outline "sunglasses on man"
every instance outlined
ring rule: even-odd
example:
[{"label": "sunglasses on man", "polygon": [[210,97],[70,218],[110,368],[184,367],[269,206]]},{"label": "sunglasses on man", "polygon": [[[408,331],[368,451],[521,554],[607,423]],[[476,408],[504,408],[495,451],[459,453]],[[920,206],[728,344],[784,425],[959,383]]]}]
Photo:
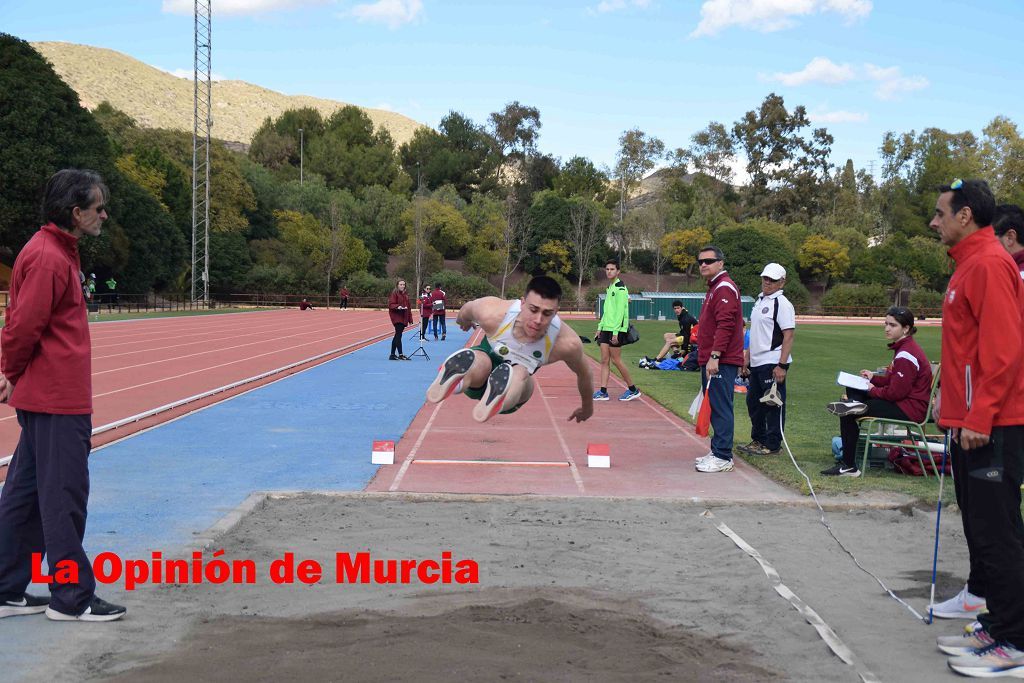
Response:
[{"label": "sunglasses on man", "polygon": [[721,261],[723,259],[715,258],[704,258],[702,259],[697,259],[697,262],[702,265],[710,265],[717,262]]}]

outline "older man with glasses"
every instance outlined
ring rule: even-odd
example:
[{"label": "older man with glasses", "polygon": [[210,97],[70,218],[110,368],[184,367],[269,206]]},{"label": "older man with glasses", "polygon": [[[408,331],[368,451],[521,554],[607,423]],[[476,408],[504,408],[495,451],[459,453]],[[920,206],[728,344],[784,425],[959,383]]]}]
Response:
[{"label": "older man with glasses", "polygon": [[[785,415],[786,379],[790,365],[795,326],[795,310],[792,304],[783,294],[787,272],[779,263],[768,263],[761,273],[762,291],[752,309],[749,350],[745,352],[744,374],[749,375],[750,387],[747,393],[747,408],[751,421],[751,442],[736,449],[742,453],[756,456],[775,455],[780,452]],[[773,384],[777,387],[775,392],[770,392]]]},{"label": "older man with glasses", "polygon": [[707,398],[711,405],[711,425],[714,432],[709,453],[697,459],[695,466],[698,471],[707,473],[728,472],[734,468],[732,456],[734,430],[733,397],[735,380],[744,360],[743,351],[744,328],[739,289],[724,268],[724,254],[716,245],[702,248],[697,259],[702,277],[706,280],[708,288],[700,313],[698,328],[698,364],[701,369],[702,386],[707,388]]}]

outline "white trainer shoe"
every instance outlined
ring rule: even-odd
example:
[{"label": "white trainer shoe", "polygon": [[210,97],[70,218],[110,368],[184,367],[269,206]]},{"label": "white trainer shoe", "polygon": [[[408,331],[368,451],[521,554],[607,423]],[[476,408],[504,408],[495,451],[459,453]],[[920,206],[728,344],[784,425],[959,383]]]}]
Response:
[{"label": "white trainer shoe", "polygon": [[933,617],[949,619],[976,619],[978,614],[986,610],[986,600],[969,592],[967,584],[958,594],[947,600],[931,606]]},{"label": "white trainer shoe", "polygon": [[734,465],[732,459],[724,459],[711,455],[709,458],[697,464],[696,469],[701,472],[709,473],[722,472],[728,472],[734,470]]}]

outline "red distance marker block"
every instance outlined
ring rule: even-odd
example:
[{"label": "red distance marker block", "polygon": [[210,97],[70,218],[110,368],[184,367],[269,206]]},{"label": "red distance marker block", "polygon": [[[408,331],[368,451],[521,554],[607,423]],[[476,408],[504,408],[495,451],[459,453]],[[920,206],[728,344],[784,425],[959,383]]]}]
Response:
[{"label": "red distance marker block", "polygon": [[395,446],[394,441],[374,441],[372,449],[371,460],[371,464],[386,465],[394,464],[394,460]]},{"label": "red distance marker block", "polygon": [[588,467],[593,468],[610,468],[610,450],[608,444],[600,443],[592,443],[587,445],[587,457]]}]

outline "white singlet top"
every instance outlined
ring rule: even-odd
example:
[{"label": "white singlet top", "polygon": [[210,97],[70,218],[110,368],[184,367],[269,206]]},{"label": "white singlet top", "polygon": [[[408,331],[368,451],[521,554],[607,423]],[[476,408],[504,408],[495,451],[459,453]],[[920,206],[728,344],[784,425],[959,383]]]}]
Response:
[{"label": "white singlet top", "polygon": [[511,363],[521,365],[527,368],[531,375],[535,373],[539,367],[547,362],[561,327],[561,321],[557,314],[553,317],[544,337],[534,342],[522,342],[514,338],[513,329],[515,321],[521,310],[521,300],[514,300],[508,309],[497,332],[493,338],[488,337],[488,342],[494,352]]}]

